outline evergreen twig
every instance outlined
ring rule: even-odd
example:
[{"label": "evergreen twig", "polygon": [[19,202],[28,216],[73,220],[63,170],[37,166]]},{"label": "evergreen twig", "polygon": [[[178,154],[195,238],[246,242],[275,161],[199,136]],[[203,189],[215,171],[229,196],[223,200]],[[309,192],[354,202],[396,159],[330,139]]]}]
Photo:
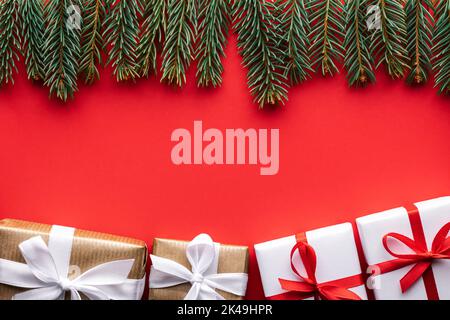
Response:
[{"label": "evergreen twig", "polygon": [[440,0],[437,5],[435,13],[436,22],[433,39],[434,46],[433,49],[434,55],[433,64],[433,68],[435,72],[435,85],[439,88],[439,92],[443,94],[450,94],[450,0]]},{"label": "evergreen twig", "polygon": [[248,69],[247,80],[248,78],[248,85],[256,103],[262,108],[267,104],[276,105],[284,102],[287,98],[287,80],[285,74],[284,58],[285,54],[282,50],[279,45],[282,39],[279,28],[280,22],[273,14],[276,4],[268,1],[252,0],[235,0],[233,7],[234,26],[238,36],[238,48],[243,59],[244,66]]},{"label": "evergreen twig", "polygon": [[20,25],[19,4],[18,0],[4,0],[0,2],[0,86],[10,83],[14,84],[13,73],[18,72],[16,64],[20,50],[20,31],[19,27]]}]

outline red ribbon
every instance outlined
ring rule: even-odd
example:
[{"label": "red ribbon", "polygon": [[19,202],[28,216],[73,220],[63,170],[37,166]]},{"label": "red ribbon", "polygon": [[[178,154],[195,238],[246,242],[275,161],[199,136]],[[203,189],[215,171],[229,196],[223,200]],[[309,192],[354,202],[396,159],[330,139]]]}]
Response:
[{"label": "red ribbon", "polygon": [[[306,241],[306,237],[298,235],[296,245],[292,248],[290,256],[291,262],[291,267],[293,271],[302,281],[296,281],[283,279],[279,279],[282,288],[289,292],[278,295],[269,298],[275,300],[287,299],[291,300],[296,299],[303,299],[313,297],[316,299],[331,300],[362,300],[359,296],[347,288],[361,286],[364,282],[361,274],[323,283],[318,283],[315,276],[317,261],[315,251]],[[300,274],[293,262],[294,253],[298,250],[306,272],[306,277]],[[304,238],[304,240],[298,238]]]},{"label": "red ribbon", "polygon": [[[450,259],[450,238],[448,234],[450,230],[450,222],[444,225],[437,233],[432,243],[431,250],[428,251],[418,209],[415,207],[408,211],[408,213],[413,235],[413,239],[397,233],[392,233],[386,234],[383,238],[383,246],[389,253],[397,259],[377,264],[381,273],[387,273],[410,265],[414,266],[401,278],[400,283],[402,293],[406,292],[418,279],[423,278],[426,290],[427,296],[429,300],[438,300],[439,297],[433,272],[432,267],[433,262],[440,259]],[[390,247],[389,240],[391,238],[395,239],[411,249],[412,253],[406,254],[395,253]]]}]

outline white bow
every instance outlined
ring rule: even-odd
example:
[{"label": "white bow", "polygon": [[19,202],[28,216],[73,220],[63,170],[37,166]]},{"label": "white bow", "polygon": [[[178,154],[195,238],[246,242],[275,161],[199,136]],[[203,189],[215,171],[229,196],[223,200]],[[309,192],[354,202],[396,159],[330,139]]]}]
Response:
[{"label": "white bow", "polygon": [[180,264],[172,260],[152,255],[151,254],[152,265],[149,278],[150,284],[150,288],[164,288],[186,283],[191,283],[191,287],[184,300],[222,300],[225,298],[214,290],[217,289],[237,295],[244,296],[246,291],[248,275],[244,273],[217,273],[218,251],[219,246],[214,244],[210,236],[206,234],[200,234],[189,243],[186,250],[186,255],[188,260],[192,267],[192,271]]},{"label": "white bow", "polygon": [[80,293],[93,300],[119,300],[126,299],[135,300],[141,298],[145,283],[145,277],[139,280],[128,279],[128,275],[134,263],[134,259],[113,261],[98,265],[73,279],[69,279],[68,274],[74,232],[73,228],[53,226],[49,236],[48,247],[40,235],[20,243],[19,248],[26,263],[25,264],[0,258],[0,282],[7,285],[29,289],[13,296],[13,299],[22,300],[60,300],[65,298],[65,292],[71,292],[71,300],[81,300]]}]

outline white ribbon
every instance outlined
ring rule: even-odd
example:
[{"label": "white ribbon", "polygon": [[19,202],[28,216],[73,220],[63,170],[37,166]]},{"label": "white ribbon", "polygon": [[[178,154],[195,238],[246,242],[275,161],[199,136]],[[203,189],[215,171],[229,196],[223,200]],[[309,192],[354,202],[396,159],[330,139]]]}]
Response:
[{"label": "white ribbon", "polygon": [[214,290],[217,289],[237,295],[244,296],[246,291],[248,275],[244,273],[217,273],[218,253],[218,245],[214,244],[210,236],[206,234],[200,234],[189,243],[186,250],[186,255],[188,260],[192,267],[192,271],[180,264],[172,260],[152,255],[151,254],[152,265],[149,278],[150,284],[150,288],[164,288],[186,283],[191,283],[191,287],[184,300],[222,300],[225,298]]},{"label": "white ribbon", "polygon": [[135,300],[141,298],[145,283],[145,276],[141,279],[128,279],[128,275],[134,263],[134,259],[113,261],[98,265],[73,279],[68,278],[74,233],[75,229],[61,226],[53,226],[49,235],[48,246],[40,236],[33,237],[19,244],[19,248],[26,264],[0,258],[0,283],[21,288],[30,289],[12,296],[17,300],[61,300],[65,298],[65,293],[70,292],[71,300],[81,300],[80,293],[93,300]]}]

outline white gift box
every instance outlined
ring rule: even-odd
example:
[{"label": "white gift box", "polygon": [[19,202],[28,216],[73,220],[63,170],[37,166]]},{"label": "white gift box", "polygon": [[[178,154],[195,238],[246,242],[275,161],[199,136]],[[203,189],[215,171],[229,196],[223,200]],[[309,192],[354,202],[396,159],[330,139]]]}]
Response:
[{"label": "white gift box", "polygon": [[[356,221],[363,249],[367,263],[372,266],[375,273],[372,279],[375,298],[380,300],[405,299],[427,299],[427,295],[425,285],[423,278],[419,278],[406,292],[402,293],[400,285],[400,280],[414,265],[407,266],[397,270],[377,275],[377,269],[375,265],[396,259],[384,247],[382,240],[385,235],[391,233],[397,233],[414,240],[408,210],[404,206],[359,218]],[[446,224],[450,222],[450,197],[442,197],[436,199],[415,203],[418,210],[424,233],[427,249],[430,250],[433,240],[440,229]],[[440,299],[450,299],[450,260],[433,260],[432,269]],[[401,246],[400,243],[394,244],[397,253],[412,253],[406,246]]]},{"label": "white gift box", "polygon": [[[318,284],[362,274],[351,223],[345,223],[311,231],[305,232],[307,242],[314,250],[317,258],[316,277]],[[265,296],[268,298],[288,292],[280,286],[279,278],[283,279],[297,281],[301,281],[298,275],[294,273],[291,267],[291,250],[297,244],[296,235],[254,245]],[[359,286],[348,289],[357,294],[362,299],[367,299],[367,295],[364,284]],[[297,254],[295,263],[301,274],[304,274],[304,266],[299,256]]]}]

